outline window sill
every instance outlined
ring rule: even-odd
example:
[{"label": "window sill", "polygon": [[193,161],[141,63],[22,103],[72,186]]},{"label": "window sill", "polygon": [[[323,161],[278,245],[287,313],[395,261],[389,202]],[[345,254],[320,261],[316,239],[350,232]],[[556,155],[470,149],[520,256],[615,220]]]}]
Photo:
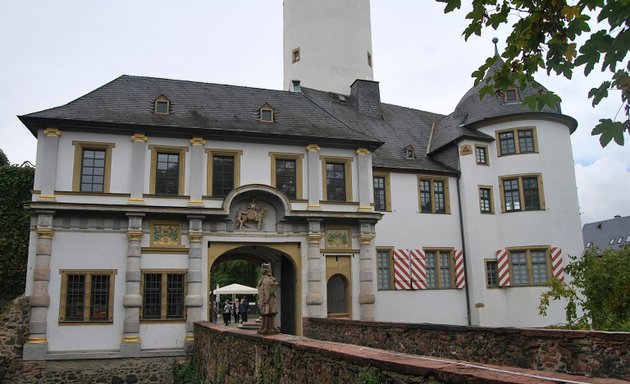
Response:
[{"label": "window sill", "polygon": [[79,326],[88,325],[86,326],[95,325],[113,325],[113,321],[59,321],[58,324],[60,326]]}]

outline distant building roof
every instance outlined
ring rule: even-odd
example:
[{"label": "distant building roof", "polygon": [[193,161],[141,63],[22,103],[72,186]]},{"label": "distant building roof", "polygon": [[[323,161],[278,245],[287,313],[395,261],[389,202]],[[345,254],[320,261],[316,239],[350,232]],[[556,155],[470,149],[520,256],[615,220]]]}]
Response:
[{"label": "distant building roof", "polygon": [[618,249],[625,245],[630,245],[630,216],[620,217],[622,216],[616,216],[612,219],[594,222],[585,224],[582,229],[584,242],[584,247],[587,249],[597,247],[602,250],[607,248]]}]

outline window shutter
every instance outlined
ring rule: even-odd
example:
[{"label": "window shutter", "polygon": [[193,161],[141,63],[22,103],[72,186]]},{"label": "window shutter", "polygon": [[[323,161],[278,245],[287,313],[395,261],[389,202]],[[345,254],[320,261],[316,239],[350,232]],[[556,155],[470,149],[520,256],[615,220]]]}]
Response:
[{"label": "window shutter", "polygon": [[561,281],[564,281],[564,273],[562,255],[561,249],[557,247],[551,247],[551,255],[552,273],[553,277]]},{"label": "window shutter", "polygon": [[393,254],[394,258],[394,286],[396,290],[402,290],[411,289],[410,265],[410,261],[409,256],[407,250],[401,249],[395,249]]},{"label": "window shutter", "polygon": [[410,262],[410,267],[412,278],[412,289],[426,289],[426,272],[425,255],[421,249],[415,249],[409,250]]},{"label": "window shutter", "polygon": [[497,250],[496,254],[498,269],[499,286],[503,287],[510,286],[509,259],[509,251],[505,250]]},{"label": "window shutter", "polygon": [[461,289],[465,287],[464,259],[463,250],[455,250],[454,254],[455,268],[455,282],[456,288]]}]

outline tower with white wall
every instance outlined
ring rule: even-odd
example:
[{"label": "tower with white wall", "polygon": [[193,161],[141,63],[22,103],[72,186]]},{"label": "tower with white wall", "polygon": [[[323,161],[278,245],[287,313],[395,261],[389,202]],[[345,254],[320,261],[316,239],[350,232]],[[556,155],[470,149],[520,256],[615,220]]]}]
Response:
[{"label": "tower with white wall", "polygon": [[284,90],[292,90],[292,81],[297,80],[306,87],[345,94],[350,94],[350,86],[355,79],[373,80],[370,11],[370,0],[284,0],[284,43],[283,47],[284,79]]}]

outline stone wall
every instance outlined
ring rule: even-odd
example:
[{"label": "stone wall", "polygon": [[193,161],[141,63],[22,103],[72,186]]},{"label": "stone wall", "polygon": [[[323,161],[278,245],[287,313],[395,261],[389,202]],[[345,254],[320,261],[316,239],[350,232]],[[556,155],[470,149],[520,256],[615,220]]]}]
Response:
[{"label": "stone wall", "polygon": [[473,327],[427,324],[412,324],[356,321],[350,320],[303,318],[303,333],[306,337],[322,340],[356,344],[365,346],[421,355],[524,368],[550,372],[556,372],[597,377],[630,379],[630,333],[618,332],[571,331],[540,329],[496,328]]},{"label": "stone wall", "polygon": [[186,362],[186,357],[161,357],[126,359],[103,359],[52,361],[22,361],[22,354],[23,346],[28,332],[29,312],[28,298],[21,296],[10,302],[5,303],[0,309],[0,384],[21,383],[53,384],[66,383],[104,383],[119,384],[144,383],[167,384],[173,383],[173,370],[174,364],[181,364]]}]

